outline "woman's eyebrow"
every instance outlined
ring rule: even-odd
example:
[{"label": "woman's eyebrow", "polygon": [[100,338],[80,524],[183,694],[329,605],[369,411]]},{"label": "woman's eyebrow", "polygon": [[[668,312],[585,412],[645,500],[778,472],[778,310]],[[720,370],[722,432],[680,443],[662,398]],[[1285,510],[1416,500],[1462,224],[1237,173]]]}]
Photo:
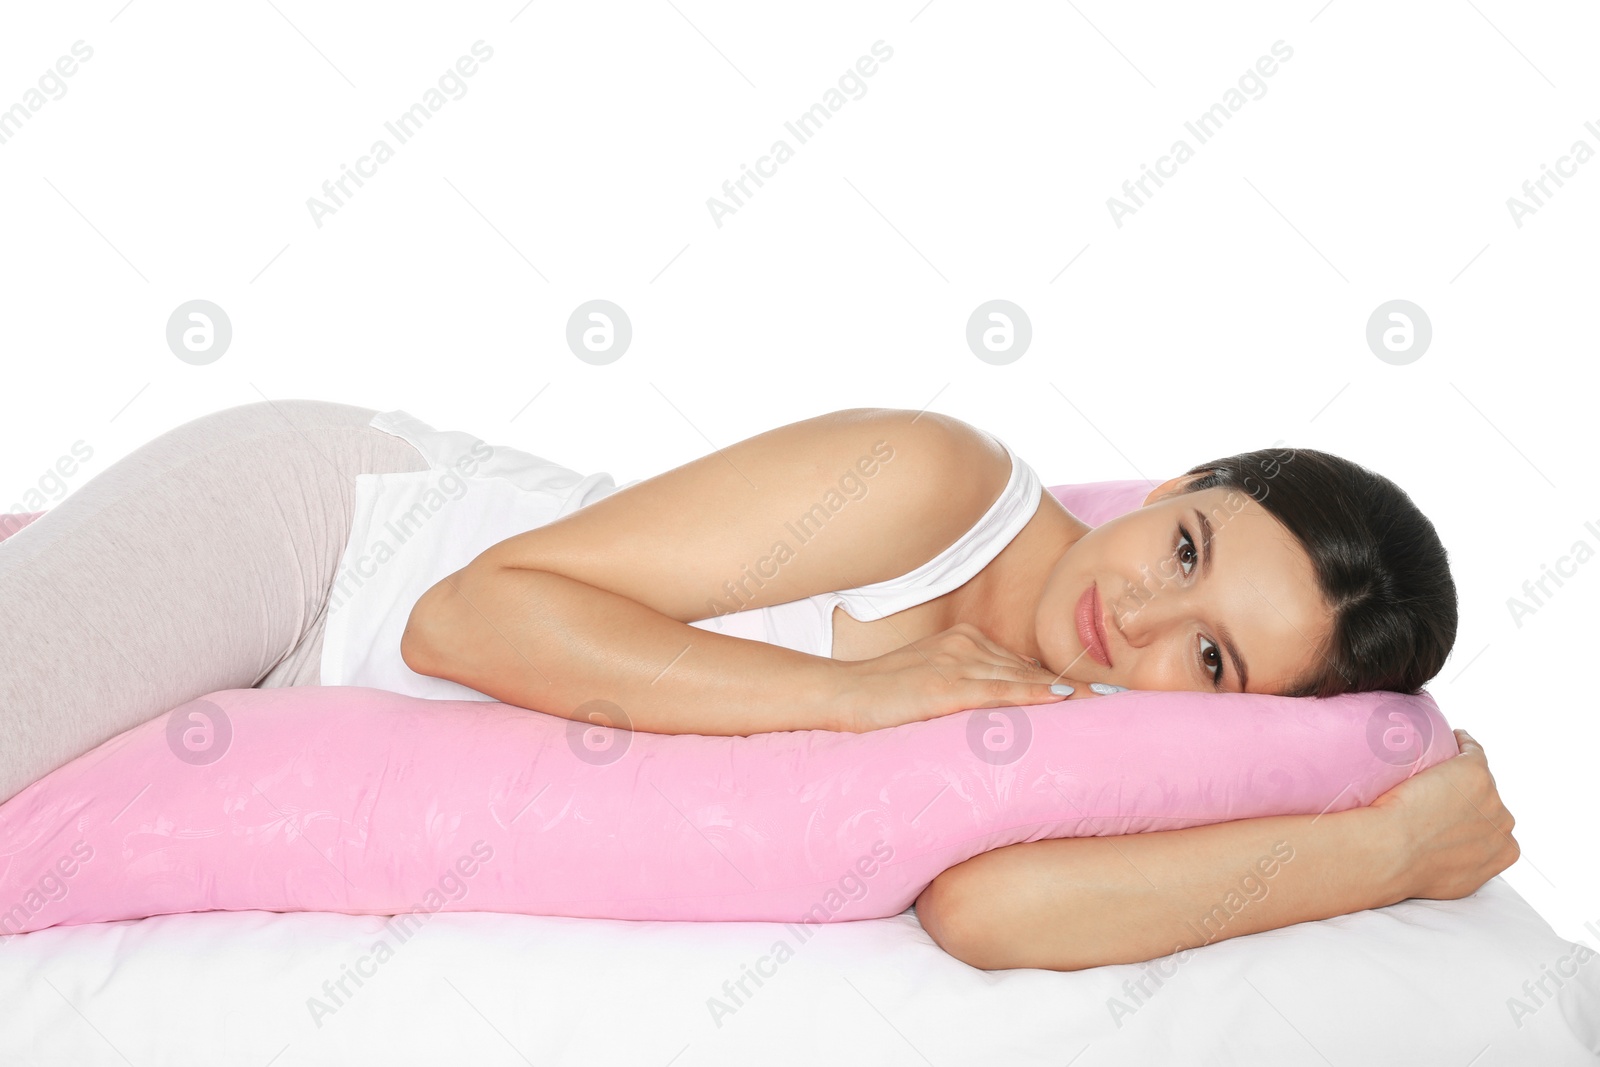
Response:
[{"label": "woman's eyebrow", "polygon": [[[1209,577],[1212,570],[1214,551],[1214,533],[1208,516],[1196,506],[1194,512],[1204,548],[1201,560],[1202,578]],[[1231,633],[1225,625],[1218,621],[1215,626],[1219,640],[1233,662],[1240,681],[1240,691],[1247,691],[1248,681],[1248,668],[1238,649]]]}]

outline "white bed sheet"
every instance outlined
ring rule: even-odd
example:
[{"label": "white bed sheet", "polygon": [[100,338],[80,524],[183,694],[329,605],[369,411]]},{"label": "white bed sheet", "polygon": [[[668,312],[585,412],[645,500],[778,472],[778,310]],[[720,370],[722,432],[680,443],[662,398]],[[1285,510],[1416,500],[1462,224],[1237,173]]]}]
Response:
[{"label": "white bed sheet", "polygon": [[[1123,985],[1146,974],[1146,964],[1072,971],[972,969],[939,950],[909,911],[897,917],[816,927],[804,942],[784,924],[640,922],[477,913],[435,914],[403,941],[378,917],[319,913],[217,912],[55,928],[6,939],[0,946],[0,1064],[93,1065],[533,1064],[684,1066],[701,1064],[1052,1065],[1166,1064],[1457,1067],[1565,1067],[1600,1059],[1600,959],[1556,934],[1507,883],[1498,878],[1459,902],[1418,901],[1214,943],[1188,956],[1157,961],[1169,976],[1138,1004]],[[781,939],[793,950],[736,1004],[723,990]],[[384,938],[393,954],[359,964],[367,975],[336,1003],[323,989],[361,961]],[[1507,1002],[1543,976],[1551,993],[1518,1023]],[[1550,977],[1560,957],[1586,957],[1559,986]],[[708,1003],[715,996],[734,1010],[716,1018]],[[1113,996],[1134,1009],[1114,1018]],[[313,996],[332,1009],[313,1018]]]}]

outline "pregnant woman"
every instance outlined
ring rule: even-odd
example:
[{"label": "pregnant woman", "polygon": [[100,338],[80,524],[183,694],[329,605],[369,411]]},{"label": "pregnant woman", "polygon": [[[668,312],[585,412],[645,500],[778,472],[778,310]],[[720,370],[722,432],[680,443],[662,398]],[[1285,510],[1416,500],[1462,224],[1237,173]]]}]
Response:
[{"label": "pregnant woman", "polygon": [[[0,801],[109,737],[214,689],[363,684],[424,696],[492,700],[584,720],[601,707],[635,731],[740,735],[780,729],[874,730],[972,708],[1046,704],[1130,688],[1325,696],[1376,689],[1413,691],[1437,674],[1455,639],[1456,601],[1444,551],[1431,525],[1395,485],[1345,460],[1310,450],[1254,452],[1201,464],[1153,489],[1140,509],[1091,529],[1066,510],[1006,444],[947,415],[852,408],[777,427],[656,476],[622,485],[394,413],[308,399],[245,404],[188,422],[137,449],[0,545]],[[917,899],[918,920],[944,949],[976,966],[1066,969],[1155,958],[1199,943],[1196,922],[1285,839],[1294,856],[1214,940],[1420,897],[1467,896],[1519,855],[1481,748],[1459,730],[1462,754],[1412,777],[1365,808],[1114,837],[1043,840],[987,851],[943,873]]]}]

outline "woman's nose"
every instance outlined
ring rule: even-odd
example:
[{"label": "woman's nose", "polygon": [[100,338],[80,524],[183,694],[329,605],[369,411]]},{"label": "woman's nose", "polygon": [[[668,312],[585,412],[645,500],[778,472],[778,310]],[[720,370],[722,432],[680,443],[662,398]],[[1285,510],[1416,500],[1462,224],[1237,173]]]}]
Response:
[{"label": "woman's nose", "polygon": [[[1114,605],[1111,612],[1111,621],[1117,628],[1122,643],[1133,648],[1142,648],[1158,635],[1173,607],[1171,597],[1158,592],[1141,595],[1131,591]],[[1118,639],[1112,635],[1111,639],[1115,644]]]}]

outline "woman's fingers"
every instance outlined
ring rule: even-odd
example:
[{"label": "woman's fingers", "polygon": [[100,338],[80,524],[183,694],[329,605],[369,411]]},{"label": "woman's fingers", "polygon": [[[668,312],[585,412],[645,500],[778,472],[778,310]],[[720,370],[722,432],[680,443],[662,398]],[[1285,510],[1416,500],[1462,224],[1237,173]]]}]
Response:
[{"label": "woman's fingers", "polygon": [[993,640],[985,633],[980,630],[976,632],[977,638],[985,649],[1003,662],[996,665],[1013,667],[1036,675],[1035,681],[1050,677],[1050,672],[1044,670],[1042,662],[1036,658],[1023,656],[1001,645]]},{"label": "woman's fingers", "polygon": [[[1035,702],[1032,694],[1038,693],[1037,702],[1058,702],[1062,699],[1084,699],[1100,695],[1092,690],[1088,684],[1045,668],[1040,659],[1023,655],[1001,645],[978,627],[969,627],[969,635],[996,660],[995,666],[1020,672],[1024,677],[1019,683],[1028,695],[1015,698],[1008,697],[1000,699],[1013,700],[1018,704]],[[1066,694],[1052,691],[1049,687],[1057,685],[1072,687],[1073,692]]]},{"label": "woman's fingers", "polygon": [[1021,655],[1001,645],[980,630],[976,633],[980,642],[987,651],[999,659],[1004,660],[1006,665],[1012,665],[1020,667],[1032,667],[1036,665],[1035,661]]}]

